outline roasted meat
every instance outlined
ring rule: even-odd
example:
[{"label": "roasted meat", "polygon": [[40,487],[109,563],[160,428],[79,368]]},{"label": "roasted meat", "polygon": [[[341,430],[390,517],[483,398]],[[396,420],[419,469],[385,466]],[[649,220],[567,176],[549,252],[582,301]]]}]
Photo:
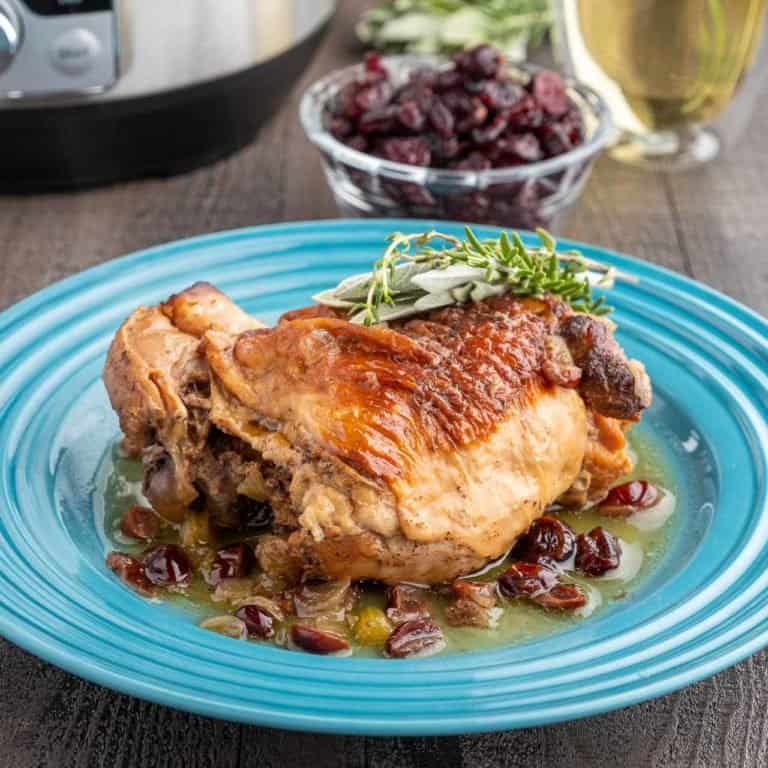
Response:
[{"label": "roasted meat", "polygon": [[605,320],[576,314],[562,301],[498,297],[480,303],[438,310],[407,320],[369,328],[352,324],[324,306],[287,313],[274,328],[262,327],[209,284],[196,284],[153,309],[139,308],[119,329],[108,355],[104,379],[125,436],[126,451],[143,457],[146,494],[158,513],[178,521],[188,508],[207,509],[216,525],[236,526],[247,503],[270,503],[275,515],[274,535],[264,537],[258,553],[262,568],[285,575],[438,583],[468,573],[504,553],[551,503],[580,504],[604,494],[611,482],[630,468],[623,433],[650,403],[650,385],[641,364],[626,359]]}]

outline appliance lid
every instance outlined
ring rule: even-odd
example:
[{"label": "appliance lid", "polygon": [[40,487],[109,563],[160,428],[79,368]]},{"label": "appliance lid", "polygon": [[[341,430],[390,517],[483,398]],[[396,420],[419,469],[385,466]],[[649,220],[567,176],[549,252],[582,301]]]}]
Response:
[{"label": "appliance lid", "polygon": [[[0,0],[0,92],[16,98],[0,98],[0,109],[19,109],[105,102],[160,94],[238,73],[270,59],[301,43],[328,20],[337,6],[333,0],[183,0],[183,9],[176,3],[153,0]],[[74,59],[79,54],[88,57],[88,47],[112,58],[113,76],[100,70],[98,80],[87,81]],[[34,68],[39,94],[8,87],[14,68],[18,68],[23,55],[27,66]],[[14,29],[19,29],[15,45],[19,52],[3,70],[3,62],[8,46],[4,37],[13,45]],[[56,66],[55,41],[64,39],[63,65]],[[48,6],[58,9],[53,15],[42,13]],[[110,29],[117,33],[110,47]],[[65,72],[69,55],[72,72]],[[21,26],[13,23],[21,17]]]}]

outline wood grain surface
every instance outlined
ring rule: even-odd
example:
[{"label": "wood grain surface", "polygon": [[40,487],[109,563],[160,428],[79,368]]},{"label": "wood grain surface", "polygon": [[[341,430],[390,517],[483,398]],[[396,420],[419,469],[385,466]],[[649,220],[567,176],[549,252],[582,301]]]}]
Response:
[{"label": "wood grain surface", "polygon": [[[140,701],[79,680],[0,640],[0,768],[108,768],[292,766],[378,766],[382,768],[483,768],[493,766],[615,766],[626,768],[687,766],[764,768],[768,763],[768,653],[760,653],[726,672],[664,698],[602,716],[543,728],[473,737],[409,739],[351,738],[290,733],[209,720]],[[336,213],[315,153],[305,141],[297,119],[297,97],[305,84],[356,56],[350,25],[365,2],[343,2],[330,32],[306,76],[252,146],[223,162],[174,179],[145,181],[78,193],[0,198],[0,309],[75,271],[151,244],[204,232],[277,221],[333,217]],[[764,312],[768,312],[768,261],[766,257],[768,180],[768,92],[761,93],[752,122],[737,146],[709,167],[678,177],[644,173],[601,159],[586,191],[561,230],[563,234],[618,249],[689,274]]]}]

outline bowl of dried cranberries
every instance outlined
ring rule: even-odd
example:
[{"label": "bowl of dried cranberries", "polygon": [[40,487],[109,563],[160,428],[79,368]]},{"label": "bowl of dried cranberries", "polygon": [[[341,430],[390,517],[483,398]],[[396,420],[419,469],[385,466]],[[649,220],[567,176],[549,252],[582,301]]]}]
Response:
[{"label": "bowl of dried cranberries", "polygon": [[593,161],[611,137],[612,126],[608,107],[594,91],[553,71],[530,66],[508,66],[498,50],[484,44],[446,60],[428,56],[409,55],[385,57],[369,53],[362,64],[336,71],[311,86],[303,97],[299,113],[307,136],[322,152],[327,179],[343,215],[411,217],[464,220],[517,228],[552,227],[558,214],[577,198],[586,183]]}]

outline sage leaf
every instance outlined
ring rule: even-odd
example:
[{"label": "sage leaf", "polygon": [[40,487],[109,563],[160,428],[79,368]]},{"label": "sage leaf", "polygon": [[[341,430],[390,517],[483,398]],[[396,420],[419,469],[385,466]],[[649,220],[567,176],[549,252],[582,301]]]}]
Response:
[{"label": "sage leaf", "polygon": [[346,278],[340,282],[332,292],[334,298],[354,302],[364,300],[367,296],[368,291],[372,277],[372,272],[359,274]]},{"label": "sage leaf", "polygon": [[424,312],[429,310],[438,308],[456,303],[454,298],[451,292],[446,291],[441,293],[428,294],[415,301],[412,306],[414,313]]},{"label": "sage leaf", "polygon": [[473,267],[462,264],[453,264],[442,269],[433,269],[411,278],[411,283],[417,287],[429,293],[441,293],[475,280],[483,279],[486,270],[479,267]]},{"label": "sage leaf", "polygon": [[[377,322],[382,323],[398,319],[412,315],[418,314],[419,310],[415,309],[412,301],[404,304],[386,305],[381,305],[378,310],[377,315]],[[350,322],[358,324],[365,324],[367,313],[364,309],[349,317]]]},{"label": "sage leaf", "polygon": [[[314,295],[312,298],[316,303],[333,308],[342,309],[350,309],[356,305],[355,301],[340,299],[336,296],[336,289],[330,289]],[[361,300],[365,298],[364,294]]]},{"label": "sage leaf", "polygon": [[473,302],[479,302],[492,297],[501,295],[507,291],[509,287],[508,285],[491,285],[487,283],[475,283],[472,288],[469,296]]}]

